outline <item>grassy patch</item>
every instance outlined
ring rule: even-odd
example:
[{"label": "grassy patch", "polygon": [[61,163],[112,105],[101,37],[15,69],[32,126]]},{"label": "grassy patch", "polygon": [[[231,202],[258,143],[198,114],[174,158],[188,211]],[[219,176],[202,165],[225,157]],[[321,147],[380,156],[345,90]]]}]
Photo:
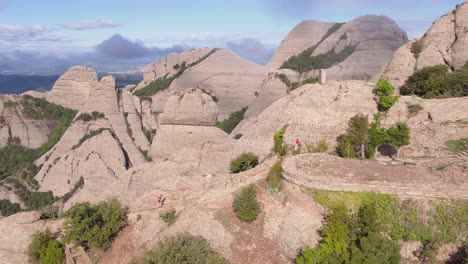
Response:
[{"label": "grassy patch", "polygon": [[320,190],[307,189],[303,188],[304,192],[308,193],[320,204],[331,209],[342,207],[355,214],[366,205],[371,204],[375,207],[374,215],[376,219],[381,225],[381,231],[394,240],[413,241],[411,240],[424,241],[439,241],[445,243],[460,243],[467,242],[468,234],[468,201],[452,199],[446,199],[432,200],[428,209],[423,208],[411,200],[400,201],[396,195],[362,192],[343,192]]},{"label": "grassy patch", "polygon": [[456,140],[452,140],[448,141],[445,143],[449,151],[450,151],[456,154],[459,153],[463,152],[468,150],[468,138],[461,138],[463,139]]},{"label": "grassy patch", "polygon": [[241,221],[246,222],[251,222],[255,220],[260,212],[260,207],[257,201],[256,196],[256,186],[252,184],[242,189],[237,193],[236,192],[235,198],[233,202],[233,208],[236,215]]}]

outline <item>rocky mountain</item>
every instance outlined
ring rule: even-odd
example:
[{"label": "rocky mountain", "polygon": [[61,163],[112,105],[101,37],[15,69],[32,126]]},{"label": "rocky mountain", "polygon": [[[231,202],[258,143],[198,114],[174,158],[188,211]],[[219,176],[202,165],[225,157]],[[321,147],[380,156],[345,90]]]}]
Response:
[{"label": "rocky mountain", "polygon": [[412,42],[400,47],[395,53],[391,61],[383,74],[382,78],[389,80],[394,86],[398,87],[402,86],[409,77],[416,71],[426,67],[438,65],[447,65],[451,70],[460,69],[468,60],[468,54],[466,47],[468,44],[468,36],[467,32],[468,24],[468,3],[464,2],[456,7],[453,11],[442,16],[441,18],[434,22],[432,26],[420,40]]},{"label": "rocky mountain", "polygon": [[[0,218],[0,263],[23,263],[27,261],[27,248],[34,232],[49,229],[60,238],[64,230],[63,220],[44,220],[53,204],[61,214],[80,202],[94,203],[117,198],[126,208],[127,224],[113,240],[110,248],[103,252],[81,251],[83,258],[71,253],[72,247],[66,245],[67,263],[85,263],[89,253],[101,263],[126,263],[157,245],[159,240],[184,232],[203,236],[216,251],[234,263],[289,263],[303,250],[324,242],[322,229],[335,204],[349,194],[340,191],[369,191],[393,195],[414,201],[415,211],[431,208],[434,196],[466,202],[467,176],[465,149],[455,154],[448,143],[468,139],[468,97],[437,99],[425,99],[403,95],[386,113],[379,109],[373,79],[379,79],[381,71],[393,57],[385,76],[392,72],[398,60],[402,71],[425,62],[437,41],[435,28],[453,15],[455,25],[463,25],[465,4],[435,23],[421,42],[423,48],[419,58],[414,58],[405,33],[389,17],[365,16],[344,24],[307,21],[300,24],[288,35],[268,66],[264,67],[242,59],[230,51],[206,48],[171,55],[147,66],[141,83],[117,90],[114,76],[100,77],[94,69],[82,66],[72,67],[57,80],[51,91],[42,93],[30,91],[22,95],[0,95],[0,155],[15,165],[0,163],[0,199],[3,204],[17,203],[19,207],[31,211]],[[389,137],[401,131],[386,131],[403,122],[409,130],[409,142],[398,146],[399,159],[376,153],[377,159],[347,159],[338,157],[337,146],[349,129],[350,120],[360,112],[370,123],[375,115],[380,117],[377,132]],[[259,216],[253,222],[241,222],[232,207],[240,189],[254,183],[259,210]],[[230,169],[233,160],[244,152],[258,155],[258,167],[241,160],[250,169],[233,175]],[[377,195],[370,200],[390,202],[393,197],[371,193],[346,202],[356,206],[364,205],[368,195]],[[465,53],[458,46],[452,45],[450,64],[454,68],[461,64]],[[308,63],[324,66],[330,80],[318,84],[316,70]],[[175,222],[167,225],[163,216],[168,209],[175,209]],[[277,166],[282,189],[273,187],[271,178]],[[421,238],[395,238],[396,246],[407,245]],[[168,199],[160,209],[154,199],[161,193]],[[235,124],[232,132],[222,130],[219,122]],[[456,42],[464,40],[464,32],[455,26]],[[415,249],[409,253],[401,252],[402,258],[417,259]],[[453,237],[464,236],[467,230],[461,228]],[[301,140],[300,149],[293,151],[296,140]],[[287,152],[285,156],[278,155],[278,146]],[[413,219],[402,224],[413,225]],[[449,209],[457,209],[455,201]],[[365,74],[368,80],[359,80]],[[292,67],[280,69],[284,64]]]}]

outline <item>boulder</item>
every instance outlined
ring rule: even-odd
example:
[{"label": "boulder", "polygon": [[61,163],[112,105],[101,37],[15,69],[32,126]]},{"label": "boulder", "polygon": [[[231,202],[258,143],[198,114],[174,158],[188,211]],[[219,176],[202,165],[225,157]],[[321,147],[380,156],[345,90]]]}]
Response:
[{"label": "boulder", "polygon": [[195,89],[186,90],[182,92],[176,92],[167,100],[164,111],[160,116],[160,123],[163,125],[183,125],[206,126],[213,126],[216,122],[218,115],[218,107],[216,103],[213,99],[216,96],[203,90],[194,88]]},{"label": "boulder", "polygon": [[[411,51],[411,46],[413,45],[414,41],[407,43],[398,49],[394,54],[389,64],[383,74],[381,78],[390,82],[397,89],[402,86],[405,82],[415,71],[416,59],[414,55]],[[395,92],[398,93],[398,90]]]}]

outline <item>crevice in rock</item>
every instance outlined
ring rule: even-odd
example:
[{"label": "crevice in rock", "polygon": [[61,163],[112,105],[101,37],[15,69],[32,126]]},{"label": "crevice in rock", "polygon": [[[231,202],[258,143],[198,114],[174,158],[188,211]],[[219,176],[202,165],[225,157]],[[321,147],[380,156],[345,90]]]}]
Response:
[{"label": "crevice in rock", "polygon": [[133,165],[131,161],[127,152],[122,145],[123,144],[119,144],[122,151],[124,155],[125,161],[125,169],[128,170],[133,167]]}]

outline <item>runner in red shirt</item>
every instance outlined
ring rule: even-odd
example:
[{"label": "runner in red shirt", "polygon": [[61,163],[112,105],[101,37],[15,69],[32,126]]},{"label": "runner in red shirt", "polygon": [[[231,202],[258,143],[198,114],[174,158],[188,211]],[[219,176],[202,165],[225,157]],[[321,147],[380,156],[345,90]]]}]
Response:
[{"label": "runner in red shirt", "polygon": [[158,207],[162,207],[163,199],[162,193],[161,195],[160,193],[157,197]]}]

